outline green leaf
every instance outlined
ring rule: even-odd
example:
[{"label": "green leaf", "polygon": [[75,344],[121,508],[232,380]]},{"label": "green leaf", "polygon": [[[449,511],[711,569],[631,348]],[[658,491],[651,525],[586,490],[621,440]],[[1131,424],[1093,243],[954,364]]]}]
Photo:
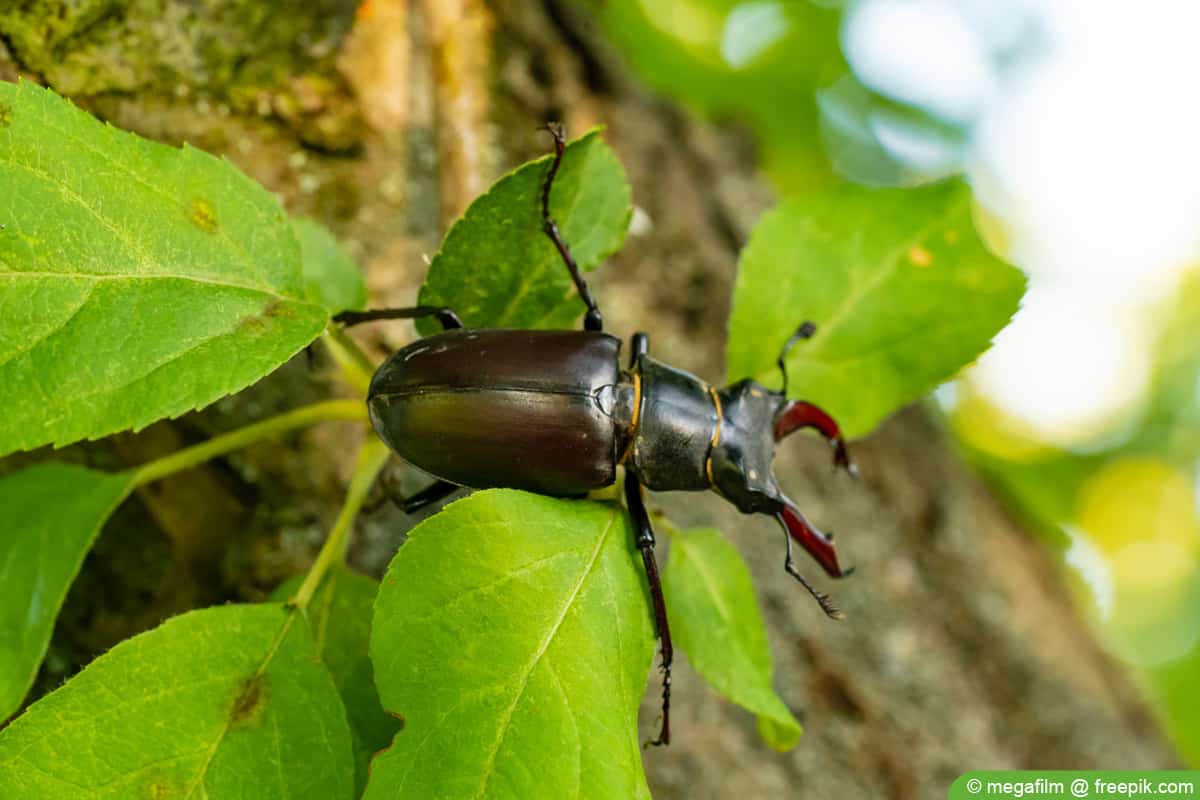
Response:
[{"label": "green leaf", "polygon": [[328,320],[325,310],[305,300],[298,244],[276,199],[226,162],[189,147],[178,149],[154,143],[105,125],[34,83],[0,84],[0,292],[0,453],[97,437],[200,407],[247,386],[276,368],[317,336]]},{"label": "green leaf", "polygon": [[0,478],[0,587],[0,722],[18,708],[33,681],[48,646],[56,618],[68,590],[103,523],[127,495],[132,485],[132,473],[106,474],[71,465],[49,463],[36,465]]},{"label": "green leaf", "polygon": [[730,380],[751,376],[771,385],[780,385],[775,361],[784,343],[805,319],[817,323],[816,337],[796,344],[788,358],[791,394],[821,405],[838,419],[847,436],[865,435],[888,414],[925,393],[980,355],[1015,313],[1026,284],[1022,273],[988,253],[973,225],[970,192],[962,182],[949,182],[908,190],[883,190],[844,185],[782,204],[760,221],[740,259],[727,353]]},{"label": "green leaf", "polygon": [[714,688],[736,703],[758,715],[758,730],[770,746],[781,751],[793,748],[801,734],[801,726],[771,686],[773,669],[764,623],[756,601],[751,577],[738,551],[714,529],[688,530],[672,537],[670,555],[662,577],[673,641],[686,653],[690,662]]},{"label": "green leaf", "polygon": [[649,798],[637,738],[637,711],[655,646],[647,596],[626,514],[616,506],[554,499],[510,490],[490,490],[460,500],[415,528],[388,570],[376,604],[370,649],[384,706],[404,716],[405,726],[391,748],[374,759],[366,798],[514,798]]},{"label": "green leaf", "polygon": [[283,605],[220,606],[175,617],[158,628],[117,645],[57,691],[39,701],[0,733],[0,795],[8,800],[199,797],[256,799],[311,797],[335,799],[352,797],[354,771],[345,714],[331,679],[317,659],[308,627]]},{"label": "green leaf", "polygon": [[[476,199],[451,229],[431,265],[418,299],[421,305],[449,306],[458,313],[467,327],[510,328],[567,328],[585,311],[558,251],[544,233],[540,213],[540,194],[550,161],[549,155],[526,164],[498,180],[485,194]],[[594,130],[568,145],[551,194],[550,208],[564,238],[581,269],[590,270],[622,246],[632,214],[631,191],[618,158]],[[437,324],[425,319],[417,328],[426,335],[439,331]]]},{"label": "green leaf", "polygon": [[735,2],[731,0],[688,0],[685,17],[676,15],[675,6],[631,0],[603,0],[591,4],[609,39],[618,47],[639,78],[658,91],[712,118],[737,120],[752,127],[761,166],[779,189],[787,194],[831,179],[832,174],[824,154],[823,137],[814,92],[848,71],[838,47],[843,2],[782,2],[766,4]]},{"label": "green leaf", "polygon": [[306,297],[312,302],[322,305],[331,313],[362,309],[367,301],[367,290],[361,269],[327,229],[316,221],[306,218],[292,218],[292,227],[300,246]]},{"label": "green leaf", "polygon": [[[360,796],[366,784],[370,759],[376,753],[386,747],[403,724],[383,710],[375,685],[373,668],[368,656],[368,648],[372,610],[379,586],[375,580],[342,568],[334,568],[311,598],[306,615],[311,627],[319,656],[331,674],[347,713],[355,760],[356,796]],[[278,588],[272,598],[284,602],[293,595],[303,581],[303,576],[296,576]]]}]

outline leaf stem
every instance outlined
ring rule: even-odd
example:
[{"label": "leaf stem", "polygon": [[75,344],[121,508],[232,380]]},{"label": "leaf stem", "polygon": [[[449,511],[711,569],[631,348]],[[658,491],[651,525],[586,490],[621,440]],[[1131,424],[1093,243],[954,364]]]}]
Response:
[{"label": "leaf stem", "polygon": [[305,406],[239,429],[142,465],[134,471],[133,487],[137,487],[192,467],[258,441],[286,431],[324,421],[339,420],[366,422],[366,411],[364,403],[360,399],[327,401]]},{"label": "leaf stem", "polygon": [[341,370],[344,378],[351,386],[365,396],[368,392],[370,384],[375,368],[371,361],[342,329],[331,325],[327,330],[325,339],[332,358]]},{"label": "leaf stem", "polygon": [[346,498],[330,533],[303,582],[291,602],[295,607],[305,608],[333,562],[344,562],[346,555],[353,524],[376,477],[390,456],[390,452],[384,444],[372,436],[359,452],[356,468],[349,485]]}]

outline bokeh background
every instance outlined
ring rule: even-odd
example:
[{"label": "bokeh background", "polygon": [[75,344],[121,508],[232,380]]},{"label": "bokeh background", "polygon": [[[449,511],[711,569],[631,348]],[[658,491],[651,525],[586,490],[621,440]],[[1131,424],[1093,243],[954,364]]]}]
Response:
[{"label": "bokeh background", "polygon": [[1166,0],[1131,5],[1089,0],[749,0],[613,0],[593,6],[609,35],[647,83],[704,115],[749,126],[758,142],[762,169],[782,196],[798,196],[839,178],[872,185],[909,186],[962,173],[974,189],[978,223],[994,250],[1026,271],[1031,282],[1020,312],[987,353],[932,398],[968,460],[988,477],[1013,511],[1059,556],[1080,604],[1101,639],[1136,675],[1185,759],[1200,766],[1200,568],[1200,214],[1200,105],[1192,101],[1200,56],[1192,35],[1200,26],[1200,7]]}]

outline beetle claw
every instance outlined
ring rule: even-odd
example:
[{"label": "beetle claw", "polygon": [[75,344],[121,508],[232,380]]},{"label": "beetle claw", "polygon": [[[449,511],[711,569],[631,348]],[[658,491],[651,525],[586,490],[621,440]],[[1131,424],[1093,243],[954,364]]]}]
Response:
[{"label": "beetle claw", "polygon": [[857,477],[858,472],[857,467],[849,457],[847,448],[844,439],[840,435],[827,439],[834,452],[834,464],[835,468],[842,468],[853,477]]},{"label": "beetle claw", "polygon": [[788,537],[789,547],[792,540],[800,544],[813,559],[832,577],[840,577],[843,573],[838,562],[837,553],[832,541],[832,536],[820,531],[810,524],[791,501],[784,498],[781,507],[776,516]]}]

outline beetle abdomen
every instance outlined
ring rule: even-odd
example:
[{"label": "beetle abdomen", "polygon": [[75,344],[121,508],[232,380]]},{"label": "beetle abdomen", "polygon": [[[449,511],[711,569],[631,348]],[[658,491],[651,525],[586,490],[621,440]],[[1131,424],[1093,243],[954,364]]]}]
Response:
[{"label": "beetle abdomen", "polygon": [[474,488],[506,487],[559,496],[578,495],[612,483],[615,478],[616,440],[611,409],[602,407],[604,398],[619,381],[619,340],[601,333],[564,331],[478,330],[452,331],[418,341],[394,354],[375,374],[368,397],[371,419],[380,437],[404,459],[440,478]]}]

